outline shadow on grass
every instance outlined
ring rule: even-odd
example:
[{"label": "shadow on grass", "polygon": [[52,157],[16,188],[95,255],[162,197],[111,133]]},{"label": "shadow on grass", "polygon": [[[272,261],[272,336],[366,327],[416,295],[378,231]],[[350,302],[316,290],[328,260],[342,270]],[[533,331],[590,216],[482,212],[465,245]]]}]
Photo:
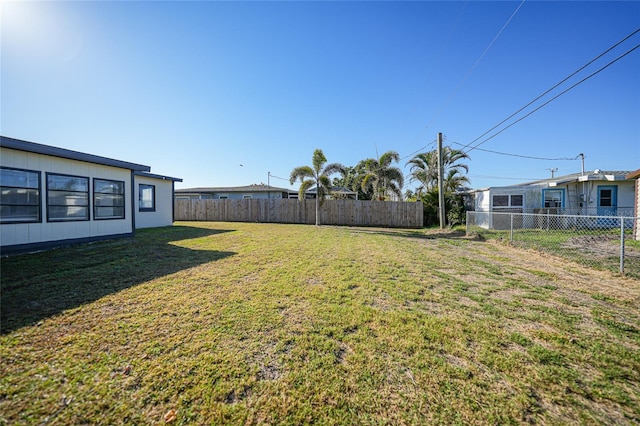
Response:
[{"label": "shadow on grass", "polygon": [[462,238],[469,239],[474,239],[468,236],[467,236],[464,230],[454,229],[446,229],[442,230],[434,228],[427,228],[411,230],[402,228],[395,229],[391,228],[378,229],[374,228],[356,228],[354,227],[349,229],[354,233],[359,233],[379,235],[423,239],[458,239]]},{"label": "shadow on grass", "polygon": [[144,282],[189,268],[231,256],[236,253],[203,249],[199,250],[177,246],[171,242],[209,237],[231,231],[178,226],[139,230],[133,238],[112,240],[5,258],[1,260],[0,334],[5,334],[70,309]]}]

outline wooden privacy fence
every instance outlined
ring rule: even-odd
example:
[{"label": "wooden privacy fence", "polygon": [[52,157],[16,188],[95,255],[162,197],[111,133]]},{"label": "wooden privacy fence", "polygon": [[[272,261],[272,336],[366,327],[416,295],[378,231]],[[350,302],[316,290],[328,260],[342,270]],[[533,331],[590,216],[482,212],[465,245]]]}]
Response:
[{"label": "wooden privacy fence", "polygon": [[[211,200],[191,200],[177,199],[175,203],[175,221],[223,221],[307,224],[315,224],[315,200],[277,199],[233,199]],[[358,200],[326,200],[320,207],[320,222],[324,225],[364,226],[385,227],[421,228],[423,224],[423,208],[421,202],[364,201]]]}]

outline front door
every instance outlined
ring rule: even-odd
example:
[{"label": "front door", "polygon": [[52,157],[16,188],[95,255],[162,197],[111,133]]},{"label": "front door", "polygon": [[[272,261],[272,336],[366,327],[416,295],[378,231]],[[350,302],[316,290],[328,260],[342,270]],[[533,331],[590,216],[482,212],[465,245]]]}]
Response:
[{"label": "front door", "polygon": [[597,215],[602,216],[617,216],[617,186],[597,186]]}]

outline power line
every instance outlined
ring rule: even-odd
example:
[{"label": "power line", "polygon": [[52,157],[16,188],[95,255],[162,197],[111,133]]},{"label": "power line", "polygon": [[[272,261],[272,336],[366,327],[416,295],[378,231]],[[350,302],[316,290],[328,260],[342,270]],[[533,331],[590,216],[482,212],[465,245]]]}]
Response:
[{"label": "power line", "polygon": [[531,181],[542,180],[539,178],[525,178],[509,177],[491,176],[485,175],[471,174],[467,174],[467,176],[472,177],[489,178],[493,179],[514,180]]},{"label": "power line", "polygon": [[468,78],[499,37],[506,28],[526,1],[522,0],[521,2],[503,26],[475,62],[470,68],[467,72],[463,78],[457,85],[447,99],[442,105],[435,115],[427,124],[424,128],[428,128],[431,124],[440,114],[445,107],[448,106],[451,101],[459,91],[462,85]]},{"label": "power line", "polygon": [[279,179],[285,181],[289,181],[289,179],[282,178],[274,175],[272,174],[270,174],[270,177],[273,178]]},{"label": "power line", "polygon": [[622,43],[640,31],[640,27],[625,37],[581,67],[547,90],[524,106],[496,125],[469,143],[465,147],[469,146],[510,119],[531,105],[556,88],[581,71]]},{"label": "power line", "polygon": [[435,145],[436,141],[435,140],[430,143],[431,144],[426,145],[411,153],[399,159],[401,160],[398,161],[402,161],[418,153],[423,150],[427,149],[432,146]]},{"label": "power line", "polygon": [[[476,148],[477,150],[490,153],[521,158],[537,160],[554,161],[566,161],[577,160],[580,156],[570,157],[550,158],[531,156],[523,155],[519,154],[507,153],[490,150],[480,148]],[[451,143],[465,147],[468,146],[461,143],[451,141]]]},{"label": "power line", "polygon": [[[596,75],[616,62],[631,53],[635,50],[640,47],[640,43],[634,47],[607,64],[596,71],[568,88],[525,115],[489,137],[476,145],[470,148],[467,153],[477,148],[481,145],[485,143],[514,125],[526,118],[556,99],[592,77]],[[470,144],[466,145],[469,146]]]}]

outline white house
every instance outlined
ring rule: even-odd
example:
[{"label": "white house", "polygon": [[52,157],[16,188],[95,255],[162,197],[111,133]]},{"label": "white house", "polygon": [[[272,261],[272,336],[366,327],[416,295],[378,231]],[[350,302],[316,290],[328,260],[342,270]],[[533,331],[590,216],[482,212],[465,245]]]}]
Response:
[{"label": "white house", "polygon": [[[629,171],[606,171],[596,170],[592,172],[578,173],[516,185],[499,187],[493,187],[470,191],[466,194],[474,199],[472,203],[475,211],[480,212],[548,213],[555,214],[601,216],[621,216],[630,217],[634,215],[635,183],[632,179],[627,178]],[[486,226],[496,227],[496,224],[485,223]]]},{"label": "white house", "polygon": [[611,216],[632,216],[634,212],[635,182],[625,177],[631,172],[625,171],[603,171],[597,170],[593,172],[578,173],[511,186],[493,187],[470,191],[474,198],[475,211],[494,212],[500,211],[534,213],[539,210],[552,209],[557,213],[568,214]]},{"label": "white house", "polygon": [[174,183],[182,179],[152,174],[149,166],[112,159],[46,145],[0,136],[0,250],[5,254],[43,249],[63,245],[120,237],[132,236],[137,228],[166,226],[173,224],[173,203]]}]

